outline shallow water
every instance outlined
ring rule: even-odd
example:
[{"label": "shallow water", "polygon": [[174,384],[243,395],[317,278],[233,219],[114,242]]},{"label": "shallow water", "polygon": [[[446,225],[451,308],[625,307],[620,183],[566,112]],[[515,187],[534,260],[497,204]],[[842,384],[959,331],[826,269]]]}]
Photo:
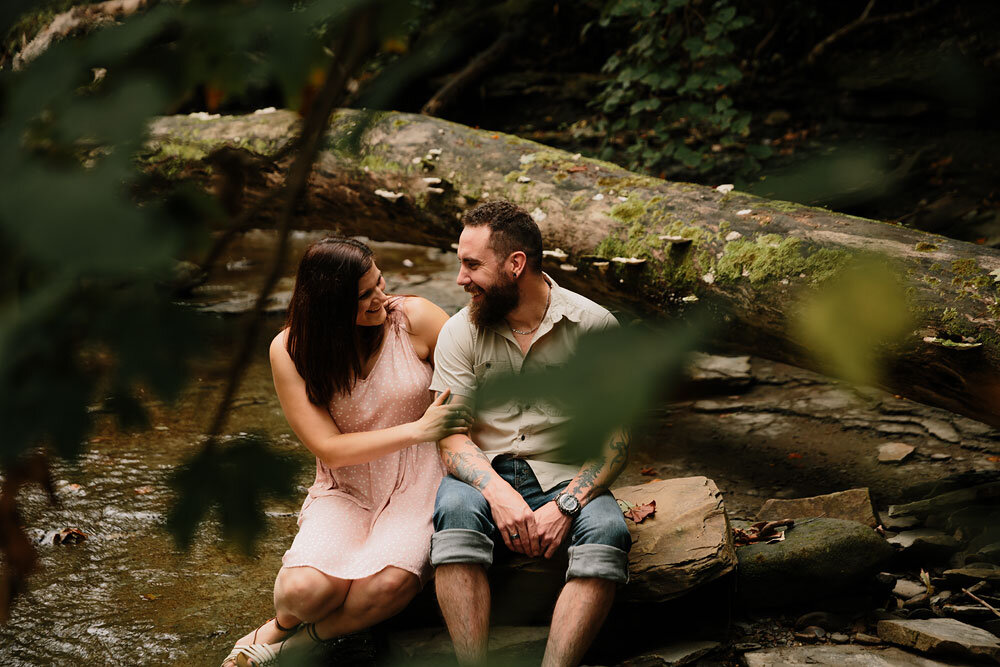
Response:
[{"label": "shallow water", "polygon": [[[43,494],[33,488],[20,497],[26,526],[37,537],[66,528],[78,528],[89,536],[81,544],[39,546],[39,568],[29,581],[29,590],[16,601],[9,624],[0,628],[0,666],[83,664],[106,665],[166,664],[175,665],[218,665],[237,639],[274,614],[271,601],[273,578],[296,530],[296,515],[301,499],[269,505],[266,532],[249,558],[221,540],[214,520],[206,523],[188,552],[178,552],[163,525],[171,494],[165,482],[172,470],[199,450],[201,437],[219,397],[233,345],[224,342],[194,367],[190,384],[173,406],[148,400],[153,429],[136,433],[122,433],[106,418],[99,416],[86,453],[79,461],[54,466],[61,506],[52,508]],[[313,479],[312,457],[296,440],[284,420],[273,389],[265,351],[271,335],[281,327],[282,315],[276,312],[269,320],[230,416],[228,433],[263,429],[282,447],[302,458],[303,471],[298,481],[302,495]],[[453,253],[396,244],[373,244],[390,291],[427,296],[453,314],[467,299],[454,282],[458,262]],[[250,232],[233,247],[206,287],[189,302],[216,306],[219,312],[239,309],[263,275],[274,236],[267,232]],[[296,234],[287,276],[281,280],[278,291],[291,289],[294,269],[304,248],[318,234]]]}]

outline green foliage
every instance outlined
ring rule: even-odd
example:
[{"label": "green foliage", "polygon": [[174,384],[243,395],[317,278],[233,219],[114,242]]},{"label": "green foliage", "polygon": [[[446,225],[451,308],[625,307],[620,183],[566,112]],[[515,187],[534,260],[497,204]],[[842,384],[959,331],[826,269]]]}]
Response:
[{"label": "green foliage", "polygon": [[819,291],[808,295],[800,304],[791,324],[792,335],[831,374],[860,385],[872,385],[877,383],[893,350],[913,328],[913,318],[900,277],[885,261],[873,259],[855,261],[846,266]]},{"label": "green foliage", "polygon": [[221,448],[206,449],[174,473],[170,482],[179,496],[168,517],[168,527],[182,546],[190,545],[199,524],[210,511],[217,510],[225,538],[234,541],[249,554],[264,525],[264,498],[289,498],[297,493],[293,480],[300,467],[295,460],[275,453],[268,438],[262,434],[239,435]]},{"label": "green foliage", "polygon": [[696,318],[689,318],[688,322],[668,329],[649,329],[638,326],[615,328],[582,336],[573,357],[564,365],[533,370],[489,380],[477,392],[475,403],[480,410],[510,401],[538,403],[556,408],[568,420],[563,431],[567,459],[583,462],[597,454],[617,429],[636,427],[658,399],[679,383],[689,355],[704,338],[707,327]]},{"label": "green foliage", "polygon": [[606,116],[604,158],[609,159],[615,154],[611,141],[622,134],[628,137],[625,152],[631,168],[656,173],[678,163],[697,174],[710,170],[725,152],[742,151],[744,155],[743,172],[758,169],[758,161],[771,155],[768,146],[745,144],[749,132],[750,114],[737,109],[729,92],[742,78],[731,36],[749,24],[751,19],[739,13],[731,0],[703,3],[696,0],[614,0],[607,5],[598,24],[605,28],[627,24],[634,39],[626,50],[611,55],[602,70],[612,76],[595,103]]}]

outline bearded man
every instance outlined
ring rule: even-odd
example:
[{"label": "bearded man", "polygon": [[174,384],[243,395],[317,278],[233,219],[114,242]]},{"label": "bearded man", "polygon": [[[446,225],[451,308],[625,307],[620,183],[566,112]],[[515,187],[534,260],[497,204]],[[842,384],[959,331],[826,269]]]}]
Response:
[{"label": "bearded man", "polygon": [[[574,465],[559,431],[566,418],[555,406],[515,401],[480,412],[471,436],[451,435],[438,443],[448,474],[441,483],[436,500],[430,562],[436,567],[436,594],[461,664],[480,664],[485,662],[491,597],[485,568],[492,564],[494,544],[499,540],[512,551],[535,557],[551,558],[566,542],[569,556],[565,584],[556,603],[543,662],[545,666],[578,665],[605,618],[613,600],[616,584],[627,582],[627,553],[632,543],[620,509],[607,489],[626,464],[629,443],[622,433],[611,439],[600,458]],[[564,363],[582,333],[618,325],[613,316],[601,306],[558,285],[542,271],[542,241],[538,227],[525,211],[505,200],[484,201],[464,215],[458,251],[461,267],[456,281],[471,295],[471,303],[448,321],[438,337],[432,391],[451,390],[453,398],[468,400],[478,386],[493,376]]]}]

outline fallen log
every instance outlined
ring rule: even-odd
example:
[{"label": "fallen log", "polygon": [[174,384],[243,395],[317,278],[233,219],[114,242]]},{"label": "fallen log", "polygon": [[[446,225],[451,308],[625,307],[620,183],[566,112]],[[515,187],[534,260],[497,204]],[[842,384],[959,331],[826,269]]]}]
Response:
[{"label": "fallen log", "polygon": [[[545,240],[547,268],[559,282],[608,306],[644,315],[682,313],[692,296],[707,302],[731,325],[715,333],[714,343],[723,350],[749,352],[807,368],[818,368],[805,343],[795,339],[787,324],[799,294],[831,278],[858,253],[878,253],[891,261],[904,281],[911,311],[919,323],[907,340],[890,350],[894,359],[881,381],[886,390],[1000,426],[1000,336],[997,331],[1000,251],[902,227],[805,206],[646,177],[609,163],[573,155],[509,135],[474,129],[430,117],[397,113],[344,110],[332,115],[327,143],[316,164],[295,225],[302,229],[333,229],[375,238],[448,248],[458,238],[460,213],[486,197],[505,197],[523,206],[539,224]],[[220,186],[213,176],[211,154],[224,147],[245,152],[255,172],[244,180],[243,206],[260,208],[254,217],[261,227],[273,222],[279,204],[266,194],[283,181],[288,156],[272,160],[295,134],[296,114],[279,111],[236,117],[197,115],[160,118],[152,123],[147,151],[140,158],[150,170],[172,179],[197,180],[210,189]]]}]

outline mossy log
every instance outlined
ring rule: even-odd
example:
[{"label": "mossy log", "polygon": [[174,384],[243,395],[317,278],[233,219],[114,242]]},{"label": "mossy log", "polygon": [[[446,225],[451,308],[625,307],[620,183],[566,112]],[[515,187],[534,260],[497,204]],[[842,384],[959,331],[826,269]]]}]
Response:
[{"label": "mossy log", "polygon": [[[645,316],[684,313],[696,298],[728,322],[712,338],[717,349],[749,352],[803,367],[818,368],[803,341],[795,340],[787,323],[801,296],[831,278],[857,253],[877,253],[891,261],[905,283],[907,297],[918,324],[905,342],[894,346],[883,384],[889,391],[1000,426],[1000,336],[997,331],[1000,251],[831,211],[639,175],[612,164],[574,155],[523,139],[417,115],[344,110],[333,115],[326,146],[312,173],[308,194],[299,206],[296,226],[302,229],[337,229],[344,233],[447,248],[459,238],[461,213],[485,197],[505,197],[523,206],[537,221],[545,239],[547,269],[561,283],[610,307]],[[264,194],[281,182],[287,157],[270,160],[295,134],[299,120],[292,112],[279,111],[238,117],[188,116],[160,118],[152,124],[148,149],[141,159],[150,169],[172,179],[196,180],[213,189],[224,181],[211,157],[222,147],[244,151],[252,172],[240,179],[243,207],[260,203]],[[269,226],[278,209],[262,205],[258,224]]]}]

